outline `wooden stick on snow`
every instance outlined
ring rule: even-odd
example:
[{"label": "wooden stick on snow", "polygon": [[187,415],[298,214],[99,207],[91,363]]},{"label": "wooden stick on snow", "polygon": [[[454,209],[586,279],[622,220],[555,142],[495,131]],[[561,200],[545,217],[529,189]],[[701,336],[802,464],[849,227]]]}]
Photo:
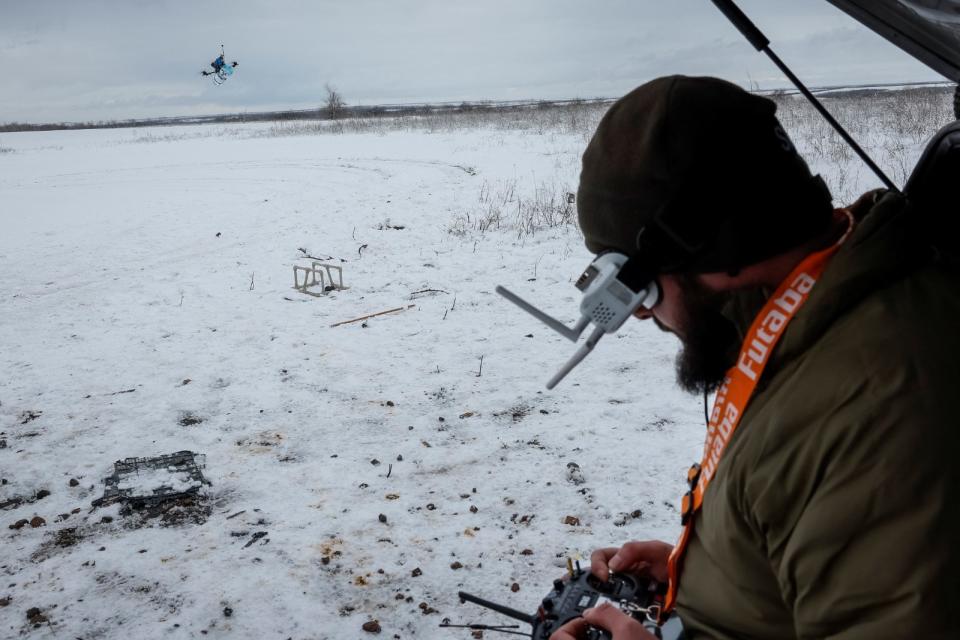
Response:
[{"label": "wooden stick on snow", "polygon": [[417,305],[412,304],[404,307],[403,306],[387,310],[366,315],[352,319],[332,324],[330,327],[335,327],[346,324],[352,323],[374,317],[407,310],[416,306]]}]

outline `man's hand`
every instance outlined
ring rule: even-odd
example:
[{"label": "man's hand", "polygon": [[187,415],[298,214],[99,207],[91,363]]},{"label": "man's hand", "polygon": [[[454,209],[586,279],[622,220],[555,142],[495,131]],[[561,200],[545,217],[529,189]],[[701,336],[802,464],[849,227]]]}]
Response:
[{"label": "man's hand", "polygon": [[[594,551],[591,556],[591,573],[603,581],[607,580],[610,572],[623,573],[644,577],[650,577],[659,582],[667,582],[668,578],[667,562],[674,546],[660,541],[632,541],[618,548],[605,548]],[[612,604],[606,602],[584,612],[583,617],[570,621],[551,635],[550,640],[579,640],[585,637],[589,626],[600,628],[609,632],[615,640],[655,640],[655,636],[645,629],[639,621],[626,614]]]},{"label": "man's hand", "polygon": [[591,574],[606,582],[610,571],[651,577],[657,581],[665,583],[668,579],[667,562],[673,546],[661,541],[632,541],[619,548],[605,548],[594,551],[591,556]]},{"label": "man's hand", "polygon": [[550,636],[550,640],[579,640],[585,637],[588,626],[604,629],[612,635],[613,640],[656,640],[656,636],[646,630],[638,620],[629,616],[610,603],[604,603],[594,608],[584,611],[583,618],[578,618],[567,623]]}]

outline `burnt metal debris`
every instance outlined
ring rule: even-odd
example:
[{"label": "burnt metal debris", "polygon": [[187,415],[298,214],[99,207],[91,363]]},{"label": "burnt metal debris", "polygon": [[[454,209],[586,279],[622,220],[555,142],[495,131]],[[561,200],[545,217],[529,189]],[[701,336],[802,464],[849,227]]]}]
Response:
[{"label": "burnt metal debris", "polygon": [[204,476],[201,469],[205,466],[205,455],[188,451],[181,451],[156,457],[128,458],[114,462],[114,474],[104,479],[105,487],[103,496],[92,503],[95,508],[120,502],[136,510],[161,506],[165,503],[196,497],[204,484],[211,484]]}]

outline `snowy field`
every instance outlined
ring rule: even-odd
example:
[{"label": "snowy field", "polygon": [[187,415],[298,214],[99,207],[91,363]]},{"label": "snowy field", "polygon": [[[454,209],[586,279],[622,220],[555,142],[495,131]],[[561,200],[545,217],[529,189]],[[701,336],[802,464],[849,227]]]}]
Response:
[{"label": "snowy field", "polygon": [[[571,323],[580,298],[572,283],[589,261],[565,194],[575,192],[580,156],[600,111],[587,109],[519,123],[493,119],[337,126],[303,123],[3,134],[0,140],[0,443],[0,637],[365,639],[375,620],[384,638],[470,638],[470,631],[438,629],[443,618],[456,622],[508,622],[456,598],[461,589],[532,612],[570,558],[632,539],[674,539],[679,530],[675,506],[687,466],[699,458],[703,432],[703,401],[673,388],[675,341],[648,323],[633,322],[601,344],[554,392],[543,386],[574,347],[493,293],[501,283]],[[206,455],[202,496],[158,515],[121,511],[121,504],[93,508],[116,461],[185,451]],[[877,183],[797,102],[785,97],[784,122],[843,201]],[[900,182],[930,133],[947,120],[946,93],[936,96],[922,131],[914,134],[886,124],[888,108],[849,107],[879,162]],[[293,289],[293,266],[311,264],[307,254],[342,267],[345,289],[311,297]],[[397,308],[395,312],[333,327],[338,322]],[[150,485],[153,471],[124,486]]]}]

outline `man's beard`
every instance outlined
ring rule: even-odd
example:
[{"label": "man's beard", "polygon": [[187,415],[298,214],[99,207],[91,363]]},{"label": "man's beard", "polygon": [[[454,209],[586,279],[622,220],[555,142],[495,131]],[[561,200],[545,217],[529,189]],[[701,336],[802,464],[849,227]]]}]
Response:
[{"label": "man's beard", "polygon": [[683,346],[676,359],[677,384],[684,390],[693,394],[713,393],[722,383],[727,371],[734,364],[741,342],[741,338],[734,324],[720,312],[733,293],[709,291],[689,276],[679,276],[679,281],[682,289],[685,312],[680,337]]}]

